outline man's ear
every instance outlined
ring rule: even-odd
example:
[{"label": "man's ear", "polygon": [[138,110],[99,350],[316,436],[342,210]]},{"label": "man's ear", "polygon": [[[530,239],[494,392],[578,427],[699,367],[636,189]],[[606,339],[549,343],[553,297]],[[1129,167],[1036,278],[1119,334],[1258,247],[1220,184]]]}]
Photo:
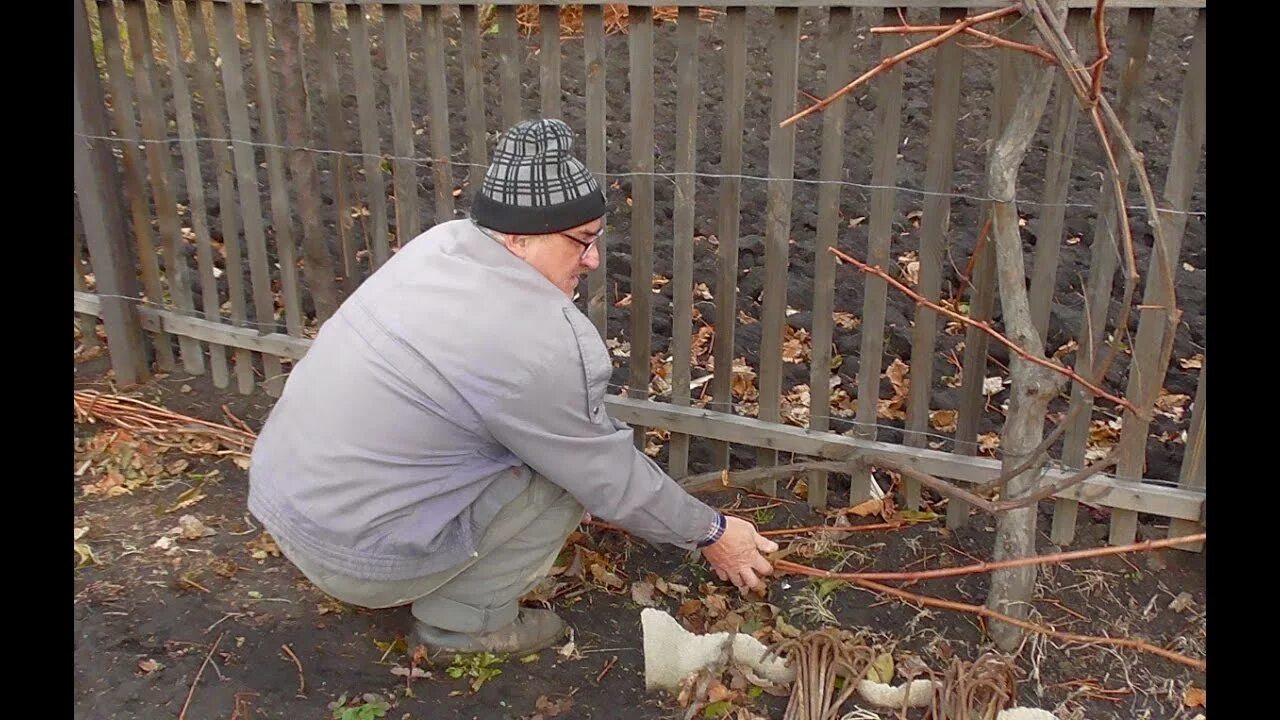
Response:
[{"label": "man's ear", "polygon": [[504,233],[501,235],[503,243],[511,253],[522,259],[526,259],[528,247],[527,245],[528,237]]}]

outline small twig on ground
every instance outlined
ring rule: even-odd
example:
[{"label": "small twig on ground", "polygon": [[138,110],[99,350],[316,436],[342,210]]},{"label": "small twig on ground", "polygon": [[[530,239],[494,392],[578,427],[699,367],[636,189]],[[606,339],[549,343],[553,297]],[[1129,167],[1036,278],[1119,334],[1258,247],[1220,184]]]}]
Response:
[{"label": "small twig on ground", "polygon": [[206,666],[208,665],[212,656],[221,642],[224,632],[220,634],[211,647],[199,669],[192,683],[191,687],[178,717],[178,720],[185,720],[187,710]]},{"label": "small twig on ground", "polygon": [[816,532],[849,533],[899,529],[918,523],[905,520],[894,522],[889,522],[861,525],[838,526],[830,525],[819,525],[791,528],[776,529],[760,531],[759,534],[766,537],[792,535]]},{"label": "small twig on ground", "polygon": [[1028,361],[1074,380],[1097,396],[1108,400],[1138,415],[1137,409],[1128,400],[1112,394],[1085,379],[1073,370],[1054,363],[1025,350],[996,330],[987,322],[976,321],[929,300],[904,285],[880,268],[860,261],[832,246],[829,251],[842,260],[853,265],[862,272],[881,278],[912,299],[919,305],[924,305],[954,320],[979,329]]},{"label": "small twig on ground", "polygon": [[283,644],[281,647],[286,654],[291,658],[297,667],[299,679],[299,688],[298,695],[301,696],[305,694],[305,682],[302,665],[288,644]]},{"label": "small twig on ground", "polygon": [[245,615],[246,613],[232,612],[226,614],[220,619],[207,628],[204,634],[207,634],[220,624],[226,620],[235,617],[240,617]]},{"label": "small twig on ground", "polygon": [[1132,544],[1079,550],[993,562],[983,562],[972,565],[911,572],[869,572],[841,573],[824,570],[780,559],[775,564],[776,569],[808,576],[844,580],[867,580],[912,582],[990,572],[994,570],[1053,563],[1060,563],[1089,558],[1156,550],[1204,541],[1207,537],[1207,532],[1198,534],[1157,540],[1150,540]]},{"label": "small twig on ground", "polygon": [[602,669],[595,678],[595,683],[598,684],[612,669],[618,660],[618,656],[614,655],[605,663]]}]

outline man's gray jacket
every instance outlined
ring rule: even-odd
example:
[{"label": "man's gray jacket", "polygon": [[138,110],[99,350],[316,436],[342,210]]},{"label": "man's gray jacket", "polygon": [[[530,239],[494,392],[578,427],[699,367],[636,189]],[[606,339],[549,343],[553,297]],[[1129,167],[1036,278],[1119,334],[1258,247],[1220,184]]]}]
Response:
[{"label": "man's gray jacket", "polygon": [[439,224],[406,245],[353,293],[324,325],[305,357],[294,368],[255,445],[250,472],[249,509],[276,537],[333,573],[366,580],[407,580],[447,569],[469,557],[496,511],[523,491],[535,471],[572,493],[589,512],[650,540],[690,548],[716,525],[716,512],[684,491],[633,443],[632,429],[610,419],[603,404],[612,363],[595,327],[548,279],[465,219]]}]

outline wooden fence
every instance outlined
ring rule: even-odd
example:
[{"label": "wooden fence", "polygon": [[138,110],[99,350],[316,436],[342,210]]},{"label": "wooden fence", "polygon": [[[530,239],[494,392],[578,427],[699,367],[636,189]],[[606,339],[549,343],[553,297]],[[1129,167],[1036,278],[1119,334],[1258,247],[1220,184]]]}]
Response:
[{"label": "wooden fence", "polygon": [[[125,384],[159,371],[209,372],[216,387],[273,392],[335,306],[401,245],[434,223],[462,216],[495,134],[527,115],[563,116],[584,139],[585,161],[610,187],[610,234],[581,303],[618,360],[619,395],[609,398],[612,415],[637,427],[637,443],[660,454],[676,478],[694,466],[728,467],[733,445],[759,448],[753,464],[775,464],[779,455],[885,458],[959,481],[984,484],[1000,471],[993,447],[1001,419],[998,346],[835,260],[827,249],[837,245],[904,278],[921,294],[981,320],[998,318],[994,254],[982,241],[985,151],[1016,96],[1023,60],[1014,51],[955,40],[886,74],[813,117],[784,129],[779,122],[907,45],[903,35],[868,33],[871,25],[949,23],[991,0],[905,0],[886,8],[867,0],[702,2],[695,6],[449,5],[431,2],[273,3],[75,0],[75,309],[84,342],[93,343],[99,317],[115,374]],[[1085,402],[1045,477],[1063,478],[1108,439],[1121,445],[1117,475],[1099,475],[1057,496],[1051,535],[1057,543],[1072,543],[1079,501],[1110,510],[1110,542],[1132,542],[1141,513],[1169,519],[1169,534],[1183,535],[1204,526],[1206,381],[1201,336],[1176,339],[1177,358],[1161,357],[1163,313],[1143,309],[1113,382],[1142,408],[1173,395],[1160,435],[1150,422],[1072,392],[1069,407]],[[1189,233],[1203,246],[1206,2],[1191,0],[1109,1],[1108,93],[1141,148],[1163,205],[1168,264],[1142,240],[1144,309],[1163,307]],[[1034,322],[1069,363],[1086,376],[1117,302],[1116,213],[1100,146],[1063,81],[1059,81],[1018,192],[1036,246],[1028,264]],[[1068,27],[1085,57],[1095,55],[1090,0],[1071,0]],[[1181,447],[1180,471],[1147,475],[1150,452]],[[827,505],[827,475],[805,477],[810,503]],[[850,500],[868,496],[873,478],[865,469],[850,477]],[[1195,395],[1163,392],[1171,367]],[[964,523],[970,509],[952,500],[946,510],[949,525]],[[1083,253],[1088,261],[1087,280],[1060,263]],[[1031,36],[1015,21],[999,29],[1010,40]],[[906,484],[908,504],[919,507],[921,488]],[[1203,302],[1186,314],[1203,329]]]}]

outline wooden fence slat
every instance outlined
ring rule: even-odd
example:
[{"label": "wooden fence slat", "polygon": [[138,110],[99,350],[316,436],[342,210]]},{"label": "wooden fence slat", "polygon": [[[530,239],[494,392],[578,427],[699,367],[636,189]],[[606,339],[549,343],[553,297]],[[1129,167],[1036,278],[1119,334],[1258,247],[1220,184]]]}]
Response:
[{"label": "wooden fence slat", "polygon": [[503,131],[507,130],[519,122],[524,115],[522,104],[522,86],[520,80],[520,69],[523,60],[515,6],[500,6],[498,10],[499,36],[499,69],[502,103]]},{"label": "wooden fence slat", "polygon": [[[897,67],[878,80],[876,91],[877,130],[872,173],[871,210],[867,263],[874,266],[889,267],[896,194],[897,158],[901,124],[903,69]],[[887,302],[887,283],[879,278],[866,275],[862,316],[855,435],[874,440],[877,435],[877,408],[884,353],[884,330]],[[869,468],[852,473],[849,502],[859,502],[869,497],[872,478]],[[902,36],[887,35],[881,40],[880,50],[883,57],[895,54],[906,47]],[[882,24],[900,23],[896,9],[884,8]]]},{"label": "wooden fence slat", "polygon": [[[936,50],[925,187],[930,194],[923,199],[918,257],[920,263],[918,292],[935,303],[940,299],[943,262],[943,241],[947,231],[955,157],[955,137],[960,107],[962,71],[965,53],[957,40],[950,40]],[[912,343],[905,443],[908,447],[925,447],[930,430],[930,396],[932,392],[938,329],[937,311],[918,304],[912,330]],[[921,489],[919,482],[911,478],[903,478],[906,506],[913,510],[920,509]],[[950,24],[965,16],[963,10],[945,9],[940,12],[939,24]]]},{"label": "wooden fence slat", "polygon": [[[183,7],[184,3],[160,3],[159,11],[169,65],[187,193],[187,202],[191,217],[192,230],[196,240],[197,259],[201,286],[201,303],[204,318],[215,319],[220,317],[220,302],[214,267],[203,182],[190,92],[187,79],[187,69],[179,37],[175,6]],[[219,389],[228,387],[230,381],[225,348],[211,343],[208,347],[213,384]]]},{"label": "wooden fence slat", "polygon": [[460,5],[460,12],[463,80],[466,103],[466,120],[470,168],[467,174],[467,183],[472,191],[478,189],[484,174],[487,163],[486,114],[484,84],[484,66],[482,60],[482,40],[477,5]]},{"label": "wooden fence slat", "polygon": [[[225,4],[215,4],[214,13],[220,51],[223,83],[229,115],[234,161],[249,262],[255,323],[253,327],[260,332],[268,332],[274,325],[274,299],[272,295],[256,163],[251,129],[247,110],[248,104],[244,85],[240,47],[232,7]],[[284,373],[279,358],[269,354],[262,354],[264,382],[273,382]]]},{"label": "wooden fence slat", "polygon": [[[185,246],[181,234],[176,200],[173,187],[171,159],[168,146],[163,142],[167,139],[166,117],[155,72],[151,32],[143,4],[139,2],[125,3],[126,21],[130,29],[130,48],[137,91],[138,110],[141,122],[147,170],[153,195],[164,262],[164,273],[170,299],[180,312],[192,314],[194,310],[190,267],[185,254]],[[202,348],[198,341],[180,336],[178,340],[184,370],[194,375],[204,374],[205,366]]]},{"label": "wooden fence slat", "polygon": [[[316,329],[338,310],[337,273],[321,218],[320,189],[317,174],[315,153],[295,149],[288,154],[290,176],[297,198],[298,212],[301,228],[301,262],[306,289],[310,295],[314,308],[314,320]],[[272,26],[279,53],[276,62],[281,81],[280,92],[284,106],[285,144],[292,148],[306,147],[312,143],[310,129],[312,125],[308,103],[302,31],[306,6],[291,7],[286,0],[272,0],[273,13],[278,17]],[[293,275],[296,288],[297,262],[285,271],[285,276]],[[283,388],[281,384],[268,386],[269,393]],[[264,104],[264,114],[269,108]]]},{"label": "wooden fence slat", "polygon": [[540,98],[542,115],[546,118],[562,118],[561,99],[561,75],[560,18],[558,6],[544,4],[539,6],[539,31],[541,43],[539,54],[540,80]]},{"label": "wooden fence slat", "polygon": [[[1083,377],[1092,377],[1097,362],[1106,351],[1102,344],[1112,299],[1114,276],[1119,262],[1118,219],[1112,187],[1113,178],[1108,168],[1100,192],[1099,211],[1095,221],[1088,280],[1085,287],[1086,307],[1078,337],[1076,371]],[[1130,11],[1126,31],[1126,61],[1123,66],[1115,111],[1126,131],[1133,133],[1141,98],[1152,28],[1151,12]],[[1073,386],[1069,412],[1081,408],[1065,434],[1062,459],[1070,467],[1084,466],[1094,398],[1078,383]],[[1051,540],[1065,546],[1074,540],[1078,504],[1070,500],[1058,500],[1056,504]],[[1131,168],[1127,156],[1121,154],[1117,159],[1120,182],[1127,189]]]},{"label": "wooden fence slat", "polygon": [[[242,326],[247,324],[246,293],[241,253],[239,210],[232,148],[227,143],[219,143],[212,147],[217,169],[218,202],[231,320]],[[205,124],[212,137],[228,138],[222,94],[219,90],[210,40],[201,6],[196,6],[188,24],[191,36],[200,95],[203,102]],[[238,348],[234,351],[234,370],[238,393],[249,394],[253,392],[255,383],[252,354],[246,349]],[[185,14],[185,7],[179,4],[178,13]],[[211,319],[222,319],[220,315]]]},{"label": "wooden fence slat", "polygon": [[[778,125],[795,112],[798,93],[799,39],[800,35],[799,11],[793,8],[781,8],[774,11],[770,134],[768,158],[769,176],[766,207],[765,244],[765,278],[761,324],[759,391],[759,419],[779,422],[782,390],[782,345],[787,303],[788,264],[795,150],[796,126],[782,128]],[[757,454],[759,466],[777,465],[777,451],[770,449],[760,449]],[[762,482],[758,489],[769,495],[776,494],[777,483],[775,479]]]},{"label": "wooden fence slat", "polygon": [[[1043,199],[1036,231],[1037,239],[1029,293],[1029,301],[1033,325],[1041,338],[1047,338],[1051,305],[1054,292],[1065,217],[1065,206],[1072,170],[1079,105],[1065,73],[1058,73],[1054,90],[1053,130],[1047,153]],[[1087,10],[1071,10],[1068,15],[1066,28],[1074,46],[1080,49],[1092,22]]]},{"label": "wooden fence slat", "polygon": [[[820,156],[820,179],[826,182],[819,187],[817,231],[814,253],[815,258],[810,390],[810,412],[808,428],[815,431],[827,431],[830,423],[831,349],[834,327],[835,260],[828,249],[836,245],[839,232],[840,181],[844,166],[846,99],[842,97],[823,111],[822,141]],[[853,12],[850,8],[831,7],[825,31],[827,43],[824,54],[829,58],[824,69],[828,94],[838,91],[852,71],[850,43],[846,41],[853,33]],[[806,481],[808,504],[820,509],[827,505],[828,473],[824,471],[810,471]]]},{"label": "wooden fence slat", "polygon": [[[101,316],[106,333],[109,358],[117,382],[127,386],[144,381],[149,375],[146,348],[138,311],[140,306],[132,300],[137,296],[137,273],[128,249],[121,210],[122,204],[114,159],[106,144],[83,137],[73,137],[73,156],[75,193],[90,258],[94,270]],[[77,1],[74,11],[74,51],[73,60],[74,90],[73,131],[78,135],[107,136],[108,130],[103,90],[97,64],[93,56],[87,8]]]},{"label": "wooden fence slat", "polygon": [[[1207,360],[1200,370],[1190,421],[1186,433],[1186,441],[1180,471],[1179,486],[1186,489],[1205,490],[1207,482],[1206,464],[1207,434],[1207,409],[1206,404]],[[1202,531],[1204,523],[1172,518],[1168,532],[1168,537],[1178,537]],[[1204,542],[1178,547],[1186,551],[1199,552],[1203,550]]]},{"label": "wooden fence slat", "polygon": [[[607,183],[606,137],[606,89],[605,80],[606,68],[604,38],[603,5],[586,5],[583,9],[587,129],[586,144],[587,166],[601,183]],[[600,264],[588,274],[588,316],[603,338],[607,337],[608,296],[607,287],[608,238],[606,234],[597,243]]]},{"label": "wooden fence slat", "polygon": [[[1055,125],[1050,150],[1065,155],[1060,161],[1050,155],[1046,176],[1050,182],[1044,189],[1044,203],[1036,248],[1036,265],[1032,270],[1032,287],[1030,291],[1032,321],[1041,337],[1047,337],[1050,313],[1056,281],[1055,275],[1062,237],[1062,223],[1067,209],[1056,205],[1066,200],[1066,188],[1071,172],[1071,155],[1074,151],[1075,127],[1079,113],[1079,102],[1063,78],[1059,78]],[[1053,502],[1053,520],[1050,537],[1054,543],[1069,544],[1075,537],[1075,524],[1079,514],[1079,502],[1062,498]],[[1137,57],[1130,51],[1133,61],[1124,65],[1123,81],[1119,100],[1122,112],[1132,96],[1134,71],[1146,67],[1146,37],[1130,35],[1130,41],[1143,45]],[[1091,28],[1092,20],[1087,10],[1071,10],[1066,19],[1066,29],[1075,47],[1082,47]],[[1089,413],[1082,412],[1077,420],[1067,428],[1081,434],[1089,428]],[[1077,461],[1084,460],[1083,435]],[[1102,206],[1101,210],[1111,213],[1115,209],[1110,204]],[[1073,445],[1073,439],[1065,439],[1064,449]],[[1134,13],[1129,12],[1130,29],[1133,29]],[[1106,183],[1102,190],[1103,195],[1108,195]],[[1071,455],[1071,451],[1064,451],[1064,457]],[[1080,349],[1083,358],[1084,345]]]},{"label": "wooden fence slat", "polygon": [[412,91],[408,73],[408,57],[406,28],[403,7],[388,5],[383,8],[383,26],[392,122],[392,142],[394,157],[392,162],[396,226],[396,247],[402,247],[419,234],[418,185],[416,174],[413,119],[410,100]]},{"label": "wooden fence slat", "polygon": [[330,149],[339,153],[331,156],[330,166],[334,184],[334,216],[342,262],[342,288],[349,295],[359,284],[361,275],[357,258],[353,219],[350,213],[352,204],[348,187],[350,180],[349,158],[345,153],[349,150],[339,86],[339,76],[335,57],[336,51],[331,5],[322,3],[314,6],[316,50],[319,64],[320,97],[324,107],[324,127],[326,143]]},{"label": "wooden fence slat", "polygon": [[441,21],[440,6],[423,6],[422,11],[426,45],[426,73],[430,121],[430,139],[432,158],[433,183],[435,187],[435,220],[437,224],[454,220],[453,182],[451,162],[451,146],[449,126],[448,94],[446,84],[448,78],[445,51],[446,42]]},{"label": "wooden fence slat", "polygon": [[[112,111],[117,135],[126,142],[121,143],[123,185],[129,204],[131,221],[141,273],[143,291],[148,302],[163,303],[164,297],[149,209],[144,187],[144,169],[141,151],[138,147],[139,136],[134,114],[133,90],[125,67],[119,21],[114,4],[108,0],[99,0],[100,25],[112,100]],[[162,332],[152,335],[156,366],[161,372],[173,371],[176,363],[171,336]]]},{"label": "wooden fence slat", "polygon": [[386,185],[382,165],[378,118],[374,95],[375,79],[367,19],[362,8],[354,5],[347,5],[347,19],[351,44],[361,146],[366,184],[366,200],[373,227],[368,249],[372,256],[372,269],[375,270],[390,258]]},{"label": "wooden fence slat", "polygon": [[[650,380],[654,222],[654,138],[653,21],[651,8],[630,6],[628,18],[628,29],[630,64],[631,130],[632,211],[631,232],[631,324],[630,391],[640,397],[647,397]],[[639,426],[635,433],[637,447],[644,448],[645,428]]]},{"label": "wooden fence slat", "polygon": [[[694,254],[693,249],[695,187],[697,106],[699,86],[697,74],[698,28],[700,21],[697,7],[685,6],[678,9],[677,36],[677,82],[675,179],[673,258],[674,307],[670,346],[673,359],[672,380],[672,402],[678,405],[688,405],[690,401]],[[672,477],[681,478],[688,474],[690,436],[683,434],[671,434],[669,442],[668,470]]]},{"label": "wooden fence slat", "polygon": [[[989,342],[986,334],[970,326],[965,333],[960,407],[958,413],[954,453],[974,456],[977,452],[977,437],[986,398],[983,393]],[[997,294],[996,260],[993,245],[989,238],[980,248],[975,248],[973,290],[970,301],[970,317],[977,322],[993,318]],[[999,68],[996,83],[994,107],[989,120],[989,138],[993,141],[999,137],[1010,114],[1019,89],[1018,68],[1014,61],[1013,50],[997,50]],[[946,526],[953,529],[965,525],[972,505],[953,498],[948,500],[946,512]],[[1023,25],[1005,22],[1000,24],[1000,34],[1016,41],[1025,41],[1027,32]],[[990,203],[983,203],[982,216],[984,223],[990,218]]]},{"label": "wooden fence slat", "polygon": [[[294,238],[292,215],[289,199],[290,180],[286,174],[282,139],[277,125],[279,118],[275,101],[278,92],[272,70],[280,60],[271,57],[272,45],[268,37],[265,7],[259,4],[245,4],[250,40],[250,49],[258,100],[258,128],[263,142],[267,168],[272,219],[272,235],[276,249],[286,330],[289,335],[298,336],[302,335],[301,290],[298,283],[297,262],[297,243]],[[273,24],[288,22],[287,18],[273,19]]]},{"label": "wooden fence slat", "polygon": [[[1187,216],[1205,136],[1206,114],[1206,45],[1207,11],[1201,11],[1197,18],[1189,65],[1186,73],[1163,197],[1168,206],[1159,211],[1165,242],[1156,241],[1147,270],[1139,323],[1133,346],[1126,396],[1137,408],[1152,409],[1162,387],[1170,359],[1166,353],[1167,309],[1177,302],[1173,289]],[[1119,477],[1140,478],[1145,468],[1146,444],[1150,421],[1125,411],[1118,449],[1120,460],[1117,470]],[[1137,531],[1137,513],[1125,510],[1112,512],[1109,543],[1114,544],[1132,543]]]},{"label": "wooden fence slat", "polygon": [[[726,23],[724,47],[724,119],[719,171],[724,175],[719,184],[717,270],[715,297],[716,308],[715,333],[713,340],[714,377],[711,383],[712,407],[720,412],[733,413],[732,378],[736,316],[741,180],[737,175],[742,174],[745,105],[746,55],[746,10],[742,7],[731,7],[726,10]],[[712,463],[714,468],[725,469],[729,468],[730,444],[718,441],[712,447]]]}]

